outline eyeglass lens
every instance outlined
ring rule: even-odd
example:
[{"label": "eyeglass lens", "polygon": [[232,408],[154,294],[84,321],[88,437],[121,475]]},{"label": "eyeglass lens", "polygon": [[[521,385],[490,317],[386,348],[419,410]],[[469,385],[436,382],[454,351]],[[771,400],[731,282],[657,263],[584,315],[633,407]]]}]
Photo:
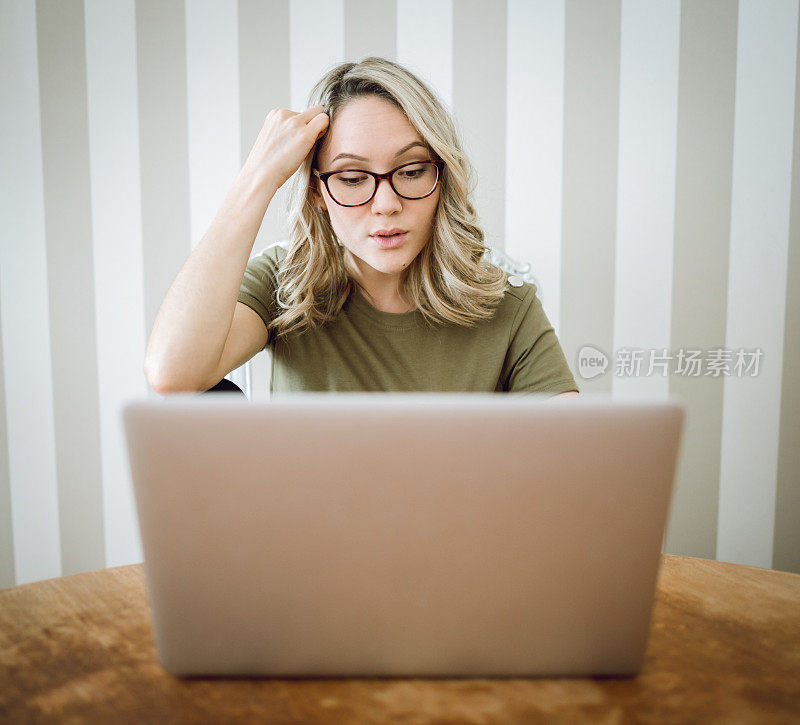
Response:
[{"label": "eyeglass lens", "polygon": [[[356,205],[366,202],[372,195],[375,189],[375,178],[368,174],[357,171],[343,171],[332,174],[328,179],[328,191],[337,203],[348,205]],[[404,166],[394,172],[392,176],[392,181],[395,188],[400,195],[409,198],[421,198],[429,194],[436,184],[438,171],[437,167],[431,163],[419,163]]]}]

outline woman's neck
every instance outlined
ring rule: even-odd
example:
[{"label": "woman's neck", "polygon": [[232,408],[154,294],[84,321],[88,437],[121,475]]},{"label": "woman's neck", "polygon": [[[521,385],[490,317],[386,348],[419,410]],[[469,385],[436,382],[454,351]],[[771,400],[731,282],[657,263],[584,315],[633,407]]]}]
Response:
[{"label": "woman's neck", "polygon": [[415,308],[403,298],[400,292],[401,273],[393,274],[386,274],[378,271],[362,261],[353,258],[349,251],[345,249],[345,265],[359,292],[373,307],[381,311],[395,313],[401,313],[410,311]]},{"label": "woman's neck", "polygon": [[363,295],[370,305],[376,309],[384,312],[395,313],[403,313],[412,311],[414,308],[400,297],[384,298],[378,298],[368,293],[359,284],[358,289],[358,293]]}]

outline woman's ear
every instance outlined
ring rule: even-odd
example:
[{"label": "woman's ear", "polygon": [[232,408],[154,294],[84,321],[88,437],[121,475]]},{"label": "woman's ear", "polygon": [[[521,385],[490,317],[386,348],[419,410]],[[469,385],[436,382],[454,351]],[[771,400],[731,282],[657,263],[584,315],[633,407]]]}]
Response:
[{"label": "woman's ear", "polygon": [[318,210],[323,211],[327,210],[326,199],[325,201],[324,197],[317,188],[317,184],[320,183],[315,177],[312,181],[310,187],[312,195],[312,199],[315,206]]}]

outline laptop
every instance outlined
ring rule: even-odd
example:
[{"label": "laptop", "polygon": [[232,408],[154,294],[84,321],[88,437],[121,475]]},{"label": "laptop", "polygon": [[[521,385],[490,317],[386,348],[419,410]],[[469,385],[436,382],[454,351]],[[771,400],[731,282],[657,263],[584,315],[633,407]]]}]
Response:
[{"label": "laptop", "polygon": [[634,676],[643,665],[685,411],[677,399],[625,399],[590,393],[560,400],[542,394],[492,393],[287,393],[258,404],[238,397],[177,393],[158,401],[130,400],[122,408],[158,662],[166,672],[178,676],[351,677],[487,677]]}]

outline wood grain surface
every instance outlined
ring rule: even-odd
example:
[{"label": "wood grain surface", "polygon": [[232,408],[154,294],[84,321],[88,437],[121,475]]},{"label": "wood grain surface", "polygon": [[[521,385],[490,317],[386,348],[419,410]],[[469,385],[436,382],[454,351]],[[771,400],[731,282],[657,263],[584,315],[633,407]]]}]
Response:
[{"label": "wood grain surface", "polygon": [[142,566],[131,565],[53,579],[0,591],[0,722],[205,723],[253,722],[280,723],[584,723],[800,723],[800,575],[687,557],[663,555],[644,670],[635,678],[424,679],[420,678],[331,679],[179,679],[164,673],[156,661]]}]

